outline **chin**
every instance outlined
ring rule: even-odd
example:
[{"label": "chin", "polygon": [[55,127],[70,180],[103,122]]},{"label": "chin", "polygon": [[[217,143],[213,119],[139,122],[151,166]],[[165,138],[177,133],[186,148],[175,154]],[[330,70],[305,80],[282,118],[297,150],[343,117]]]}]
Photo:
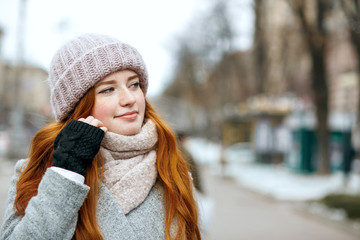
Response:
[{"label": "chin", "polygon": [[141,126],[131,126],[131,127],[123,129],[119,129],[116,131],[115,132],[121,135],[129,136],[138,134],[140,132],[141,128]]}]

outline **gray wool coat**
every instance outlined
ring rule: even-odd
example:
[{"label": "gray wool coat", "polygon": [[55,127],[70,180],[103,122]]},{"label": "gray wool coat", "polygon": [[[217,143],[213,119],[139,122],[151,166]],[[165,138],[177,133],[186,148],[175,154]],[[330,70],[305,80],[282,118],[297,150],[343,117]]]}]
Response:
[{"label": "gray wool coat", "polygon": [[[38,187],[38,194],[31,199],[26,209],[25,217],[19,216],[15,211],[13,206],[16,193],[16,183],[22,171],[25,160],[20,160],[16,165],[15,170],[15,174],[12,178],[8,196],[8,201],[3,224],[0,231],[0,239],[15,239],[19,240],[32,239],[42,240],[49,239],[63,240],[72,238],[76,227],[78,212],[86,197],[90,187],[84,184],[80,184],[66,178],[49,168],[46,172]],[[102,183],[100,190],[97,206],[97,220],[102,233],[103,238],[107,240],[124,239],[128,240],[139,239],[165,239],[165,230],[164,215],[163,196],[161,184],[156,183],[143,203],[132,211],[125,215],[120,208],[108,189]]]}]

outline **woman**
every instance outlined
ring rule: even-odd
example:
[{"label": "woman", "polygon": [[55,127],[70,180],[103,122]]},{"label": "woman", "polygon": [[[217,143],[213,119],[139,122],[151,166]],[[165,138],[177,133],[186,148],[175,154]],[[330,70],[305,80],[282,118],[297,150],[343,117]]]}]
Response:
[{"label": "woman", "polygon": [[51,94],[51,104],[56,121],[44,127],[34,136],[31,145],[29,158],[18,162],[9,192],[9,198],[1,233],[1,239],[201,239],[199,231],[197,209],[193,194],[193,187],[186,163],[177,148],[175,136],[157,114],[145,98],[148,85],[147,71],[142,58],[135,48],[108,36],[93,34],[85,34],[65,44],[55,55],[50,66],[49,79]]}]

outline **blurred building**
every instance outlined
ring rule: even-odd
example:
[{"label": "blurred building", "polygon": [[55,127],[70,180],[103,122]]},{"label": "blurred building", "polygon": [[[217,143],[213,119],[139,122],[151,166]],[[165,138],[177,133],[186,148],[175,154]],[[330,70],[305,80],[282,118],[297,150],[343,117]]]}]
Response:
[{"label": "blurred building", "polygon": [[[349,41],[340,36],[338,39],[333,39],[332,46],[329,51],[328,56],[329,85],[330,105],[332,111],[339,112],[343,114],[350,114],[355,116],[357,107],[358,94],[358,77],[359,79],[357,68],[357,57],[355,52]],[[343,36],[347,34],[344,30],[344,27],[338,30],[338,35]]]},{"label": "blurred building", "polygon": [[[256,1],[262,3],[255,8],[260,17],[255,28],[253,52],[252,56],[257,67],[252,69],[250,74],[261,77],[255,84],[255,94],[246,101],[240,101],[232,106],[231,114],[224,114],[223,135],[223,141],[229,144],[236,142],[251,142],[254,149],[259,156],[264,155],[266,161],[273,159],[277,162],[279,158],[279,152],[283,155],[280,159],[285,159],[286,155],[290,156],[292,166],[307,171],[315,171],[317,154],[315,134],[316,120],[314,112],[315,108],[313,101],[314,94],[311,82],[311,58],[298,20],[294,15],[288,1],[284,0],[271,0],[269,1]],[[344,149],[352,147],[345,146],[357,110],[358,90],[357,55],[350,42],[346,19],[336,1],[333,5],[325,6],[331,9],[326,17],[326,27],[328,32],[326,54],[327,81],[329,92],[330,162],[333,169],[339,169],[344,158]],[[305,15],[314,16],[315,9],[310,7],[305,10]],[[279,102],[287,98],[289,92],[293,93],[295,101],[290,97],[285,105]],[[280,140],[289,139],[288,143]],[[292,135],[293,145],[289,138]],[[247,76],[242,74],[241,79]],[[276,158],[273,157],[276,152]],[[258,74],[260,70],[262,74]]]},{"label": "blurred building", "polygon": [[[51,110],[49,113],[49,89],[47,81],[46,81],[48,73],[42,68],[30,65],[18,66],[11,65],[3,62],[2,65],[0,88],[0,106],[2,114],[8,117],[10,113],[15,106],[17,97],[21,107],[23,109],[25,116],[35,117],[41,115],[47,116],[51,114]],[[17,85],[15,83],[17,76],[19,80],[19,84]],[[9,121],[9,119],[5,116],[5,120]],[[15,89],[18,85],[19,89]]]},{"label": "blurred building", "polygon": [[252,50],[254,58],[254,64],[256,68],[253,74],[258,78],[256,81],[258,91],[257,94],[266,94],[275,96],[279,96],[289,91],[296,93],[298,95],[308,95],[310,86],[308,73],[309,73],[310,62],[297,19],[294,17],[293,12],[289,5],[288,1],[284,0],[271,0],[269,1],[255,1],[255,9],[256,13],[255,30]]},{"label": "blurred building", "polygon": [[[262,1],[262,3],[259,7],[259,22],[261,34],[260,38],[264,39],[260,42],[264,45],[263,48],[265,59],[265,65],[263,71],[264,71],[263,88],[262,86],[263,93],[274,95],[280,95],[289,90],[291,86],[290,81],[287,80],[292,69],[288,62],[295,58],[298,63],[302,63],[300,49],[291,48],[289,42],[299,42],[298,29],[292,16],[291,8],[289,9],[287,1],[273,1]],[[254,45],[255,52],[258,46]],[[257,39],[253,40],[257,43]]]},{"label": "blurred building", "polygon": [[[311,62],[306,44],[299,21],[294,14],[287,0],[272,0],[268,1],[261,1],[259,8],[260,20],[258,28],[261,30],[261,34],[255,35],[254,44],[254,52],[256,53],[259,44],[263,44],[262,49],[265,60],[263,87],[263,93],[273,95],[281,95],[289,91],[293,92],[297,95],[305,99],[312,99],[312,89],[310,81],[310,75]],[[330,111],[337,111],[350,113],[354,114],[357,106],[357,100],[358,92],[356,67],[357,69],[357,57],[349,39],[349,31],[347,27],[347,21],[337,2],[329,5],[330,13],[326,17],[326,27],[329,34],[327,41],[326,59],[329,91],[329,103]],[[315,8],[307,7],[305,14],[310,16],[314,15]]]},{"label": "blurred building", "polygon": [[186,133],[190,135],[197,135],[202,133],[208,126],[206,119],[205,112],[203,108],[194,104],[190,102],[185,99],[181,99],[169,96],[162,95],[150,99],[151,103],[161,116],[165,119],[175,132],[182,132]]},{"label": "blurred building", "polygon": [[17,105],[20,106],[23,116],[23,124],[27,130],[39,127],[39,125],[43,124],[43,120],[51,116],[51,111],[49,103],[49,89],[47,81],[48,73],[43,68],[29,64],[24,64],[20,65],[4,60],[1,54],[1,47],[3,33],[0,28],[0,130],[7,130],[10,128],[11,114]]}]

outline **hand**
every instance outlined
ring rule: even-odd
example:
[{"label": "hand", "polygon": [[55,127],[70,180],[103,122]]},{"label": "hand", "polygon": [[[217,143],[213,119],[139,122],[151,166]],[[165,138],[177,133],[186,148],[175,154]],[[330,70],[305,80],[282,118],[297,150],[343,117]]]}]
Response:
[{"label": "hand", "polygon": [[81,118],[77,120],[80,121],[81,121],[85,123],[89,124],[93,126],[98,127],[104,131],[106,134],[107,130],[107,129],[101,121],[97,119],[92,116],[88,116],[87,118]]},{"label": "hand", "polygon": [[87,167],[91,164],[93,160],[100,148],[101,142],[107,130],[100,121],[95,119],[92,117],[87,117],[86,119],[76,120],[72,120],[68,123],[65,126],[59,133],[54,141],[54,149],[52,166],[63,168],[80,174],[85,176]]}]

